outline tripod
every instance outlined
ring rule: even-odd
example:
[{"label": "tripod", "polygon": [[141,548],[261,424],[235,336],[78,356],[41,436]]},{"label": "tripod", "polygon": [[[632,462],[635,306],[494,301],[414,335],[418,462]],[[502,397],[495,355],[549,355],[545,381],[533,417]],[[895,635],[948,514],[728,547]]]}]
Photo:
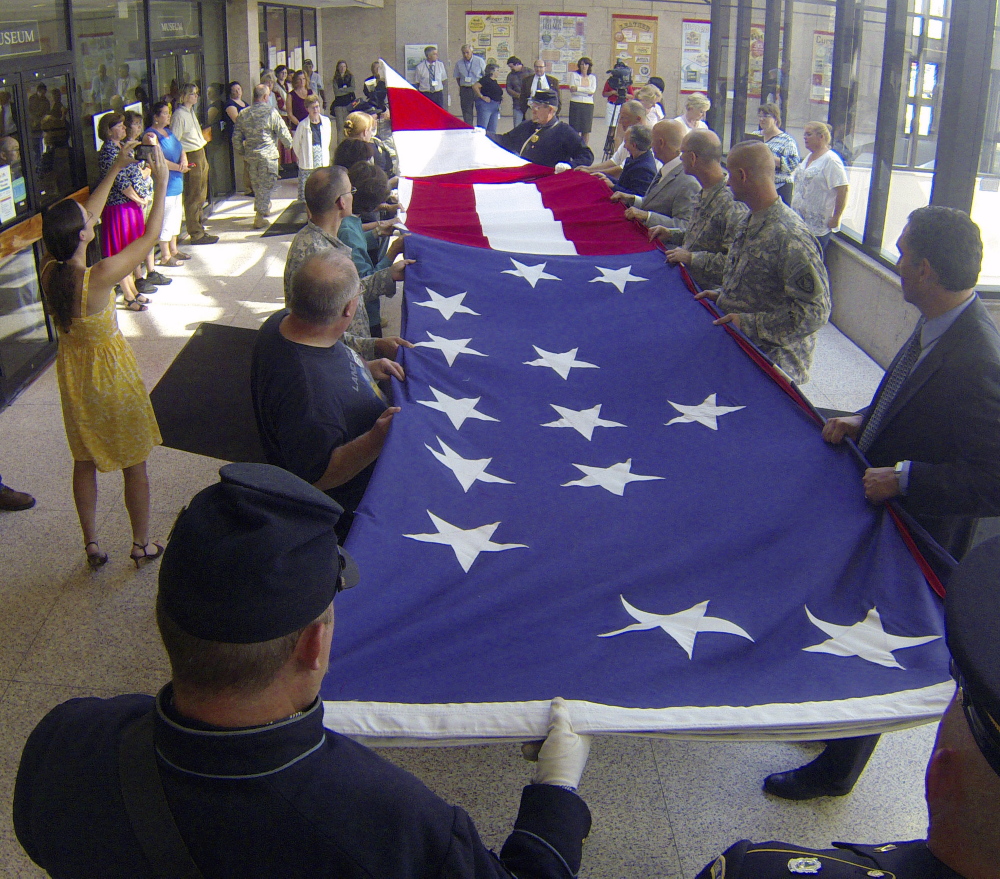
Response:
[{"label": "tripod", "polygon": [[613,106],[611,117],[604,145],[603,158],[605,161],[610,159],[615,150],[615,134],[622,105],[628,99],[627,88],[623,86],[617,89],[617,102]]}]

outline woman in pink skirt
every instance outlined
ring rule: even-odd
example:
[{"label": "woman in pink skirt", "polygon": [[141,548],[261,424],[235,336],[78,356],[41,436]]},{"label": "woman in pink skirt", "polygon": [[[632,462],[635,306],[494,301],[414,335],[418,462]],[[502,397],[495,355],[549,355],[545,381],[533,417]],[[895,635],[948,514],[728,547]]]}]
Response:
[{"label": "woman in pink skirt", "polygon": [[[106,258],[122,251],[133,241],[141,237],[145,229],[143,208],[144,200],[137,190],[136,183],[142,186],[140,164],[134,163],[118,171],[101,218],[102,226],[102,256]],[[123,114],[112,112],[103,116],[99,122],[98,135],[104,142],[99,155],[99,166],[103,177],[109,173],[122,146],[126,133]],[[133,311],[147,311],[148,298],[137,291],[133,277],[131,273],[119,282],[126,308]]]}]

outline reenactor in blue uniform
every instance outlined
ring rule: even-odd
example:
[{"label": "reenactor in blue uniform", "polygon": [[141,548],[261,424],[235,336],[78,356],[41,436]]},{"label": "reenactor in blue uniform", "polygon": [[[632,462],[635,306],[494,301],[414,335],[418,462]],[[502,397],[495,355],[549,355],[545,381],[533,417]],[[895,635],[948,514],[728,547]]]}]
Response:
[{"label": "reenactor in blue uniform", "polygon": [[530,105],[533,120],[523,122],[506,134],[490,134],[490,138],[503,147],[531,162],[552,167],[562,163],[572,167],[592,165],[594,159],[592,151],[582,142],[580,135],[566,123],[559,120],[557,115],[558,95],[553,90],[540,90],[533,95]]},{"label": "reenactor in blue uniform", "polygon": [[1000,628],[1000,538],[993,538],[970,552],[950,580],[946,600],[946,633],[958,689],[941,721],[925,779],[930,826],[926,840],[867,845],[836,843],[828,850],[811,850],[780,842],[754,843],[744,840],[731,847],[701,872],[698,879],[765,879],[813,874],[829,879],[870,877],[874,879],[996,879],[1000,874],[1000,642],[995,635]]}]

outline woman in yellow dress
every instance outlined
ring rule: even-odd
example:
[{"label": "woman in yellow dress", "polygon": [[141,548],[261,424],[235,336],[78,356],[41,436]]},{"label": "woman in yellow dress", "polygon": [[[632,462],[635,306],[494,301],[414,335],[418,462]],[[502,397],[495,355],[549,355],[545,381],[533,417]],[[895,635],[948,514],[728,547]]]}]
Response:
[{"label": "woman in yellow dress", "polygon": [[43,214],[43,240],[53,259],[43,270],[42,280],[46,304],[56,323],[59,343],[56,365],[67,438],[74,459],[73,491],[89,566],[95,571],[109,560],[99,545],[96,529],[97,471],[123,470],[125,503],[131,522],[133,545],[130,555],[136,566],[159,558],[164,547],[149,540],[149,487],[145,462],[152,447],[163,441],[132,349],[118,328],[113,288],[147,257],[161,229],[168,170],[159,145],[151,147],[154,188],[153,202],[145,233],[119,252],[87,267],[87,248],[95,236],[95,228],[117,174],[131,162],[135,141],[123,145],[112,167],[84,205],[68,198],[54,205]]}]

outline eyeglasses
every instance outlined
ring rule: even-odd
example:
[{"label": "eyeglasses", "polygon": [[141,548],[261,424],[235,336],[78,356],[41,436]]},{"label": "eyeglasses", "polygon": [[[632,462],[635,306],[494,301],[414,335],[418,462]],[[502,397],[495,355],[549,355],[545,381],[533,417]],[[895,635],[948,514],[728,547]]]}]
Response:
[{"label": "eyeglasses", "polygon": [[353,187],[348,191],[337,196],[338,199],[348,195],[352,195],[357,192],[357,188]]}]

